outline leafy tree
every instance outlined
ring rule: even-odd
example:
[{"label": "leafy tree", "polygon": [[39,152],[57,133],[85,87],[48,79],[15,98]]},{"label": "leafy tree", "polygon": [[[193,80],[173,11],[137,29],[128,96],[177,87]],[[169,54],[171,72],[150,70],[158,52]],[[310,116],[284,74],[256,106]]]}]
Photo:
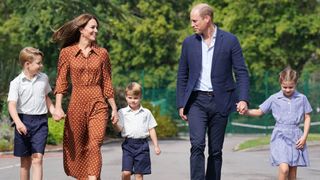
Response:
[{"label": "leafy tree", "polygon": [[188,19],[186,19],[188,12],[184,10],[187,8],[191,1],[155,1],[137,0],[133,1],[118,1],[120,7],[130,12],[135,16],[127,16],[125,21],[113,21],[112,28],[113,37],[110,42],[111,55],[113,66],[114,80],[114,84],[125,86],[130,81],[139,81],[146,87],[175,87],[175,82],[176,72],[178,61],[180,44],[182,40],[181,32],[183,32]]},{"label": "leafy tree", "polygon": [[67,21],[80,14],[86,12],[95,14],[101,22],[101,28],[99,36],[103,45],[107,43],[106,36],[109,26],[108,24],[111,19],[121,19],[123,12],[109,1],[99,0],[89,1],[91,0],[72,0],[68,1],[60,0],[30,0],[26,1],[22,0],[4,0],[0,2],[0,57],[0,70],[3,74],[0,78],[1,83],[0,88],[0,99],[5,102],[6,95],[8,91],[9,83],[19,72],[20,68],[17,64],[19,52],[24,46],[32,46],[40,49],[45,55],[44,63],[45,71],[49,76],[51,82],[55,82],[56,67],[59,51],[57,46],[51,42],[51,38],[53,31]]},{"label": "leafy tree", "polygon": [[268,0],[257,1],[247,0],[237,1],[225,0],[226,5],[217,17],[217,21],[221,22],[224,28],[237,35],[241,42],[247,62],[251,72],[262,76],[264,70],[270,70],[274,69],[278,71],[288,65],[295,69],[300,73],[307,62],[313,60],[319,61],[320,48],[319,34],[320,36],[320,2],[316,0],[295,1],[281,0]]}]

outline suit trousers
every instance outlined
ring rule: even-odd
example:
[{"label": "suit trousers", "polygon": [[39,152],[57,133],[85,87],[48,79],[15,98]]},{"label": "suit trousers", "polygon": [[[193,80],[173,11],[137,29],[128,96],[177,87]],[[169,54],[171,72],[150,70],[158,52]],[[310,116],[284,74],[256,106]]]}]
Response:
[{"label": "suit trousers", "polygon": [[[191,146],[190,166],[191,180],[221,180],[222,155],[222,151],[224,139],[225,131],[228,119],[228,115],[223,115],[217,111],[217,107],[215,102],[215,98],[213,94],[203,93],[198,91],[194,91],[191,95],[189,102],[189,110],[187,114],[189,125],[189,130]],[[208,136],[208,148],[207,169],[205,173],[205,157],[204,152],[206,145],[206,133]]]}]

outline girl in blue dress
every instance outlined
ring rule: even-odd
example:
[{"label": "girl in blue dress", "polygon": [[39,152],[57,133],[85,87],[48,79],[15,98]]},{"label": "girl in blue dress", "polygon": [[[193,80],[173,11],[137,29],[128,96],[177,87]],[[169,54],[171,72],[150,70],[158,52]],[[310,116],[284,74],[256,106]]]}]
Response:
[{"label": "girl in blue dress", "polygon": [[[297,169],[298,166],[302,167],[309,166],[309,161],[306,142],[310,126],[311,117],[310,116],[312,109],[306,96],[296,91],[296,87],[298,78],[297,73],[289,67],[280,72],[279,80],[282,90],[272,95],[264,102],[259,107],[259,109],[250,109],[244,114],[250,116],[259,116],[271,112],[276,121],[275,127],[272,132],[270,145],[271,157],[271,162],[273,166],[279,166],[279,180],[283,180],[287,179],[291,180],[296,179]],[[303,132],[299,127],[299,124],[304,121],[304,128]]]}]

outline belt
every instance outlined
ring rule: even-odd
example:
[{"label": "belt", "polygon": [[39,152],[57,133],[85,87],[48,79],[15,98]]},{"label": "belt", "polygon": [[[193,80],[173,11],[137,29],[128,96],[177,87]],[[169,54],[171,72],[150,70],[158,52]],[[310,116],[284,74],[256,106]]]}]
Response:
[{"label": "belt", "polygon": [[198,90],[196,91],[192,91],[198,94],[201,94],[209,96],[214,96],[214,95],[213,91],[202,91]]},{"label": "belt", "polygon": [[145,142],[149,139],[145,138],[136,138],[138,139],[130,138],[126,137],[125,140],[126,141],[128,142],[139,143]]}]

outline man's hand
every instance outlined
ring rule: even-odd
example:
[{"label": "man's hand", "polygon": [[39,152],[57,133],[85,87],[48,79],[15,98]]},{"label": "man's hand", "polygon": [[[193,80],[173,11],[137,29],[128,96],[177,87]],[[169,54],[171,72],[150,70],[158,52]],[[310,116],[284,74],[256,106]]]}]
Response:
[{"label": "man's hand", "polygon": [[179,111],[179,115],[184,121],[188,121],[187,116],[183,114],[184,108],[180,108]]},{"label": "man's hand", "polygon": [[248,106],[246,101],[239,101],[237,104],[237,110],[240,115],[245,115],[248,109]]}]

